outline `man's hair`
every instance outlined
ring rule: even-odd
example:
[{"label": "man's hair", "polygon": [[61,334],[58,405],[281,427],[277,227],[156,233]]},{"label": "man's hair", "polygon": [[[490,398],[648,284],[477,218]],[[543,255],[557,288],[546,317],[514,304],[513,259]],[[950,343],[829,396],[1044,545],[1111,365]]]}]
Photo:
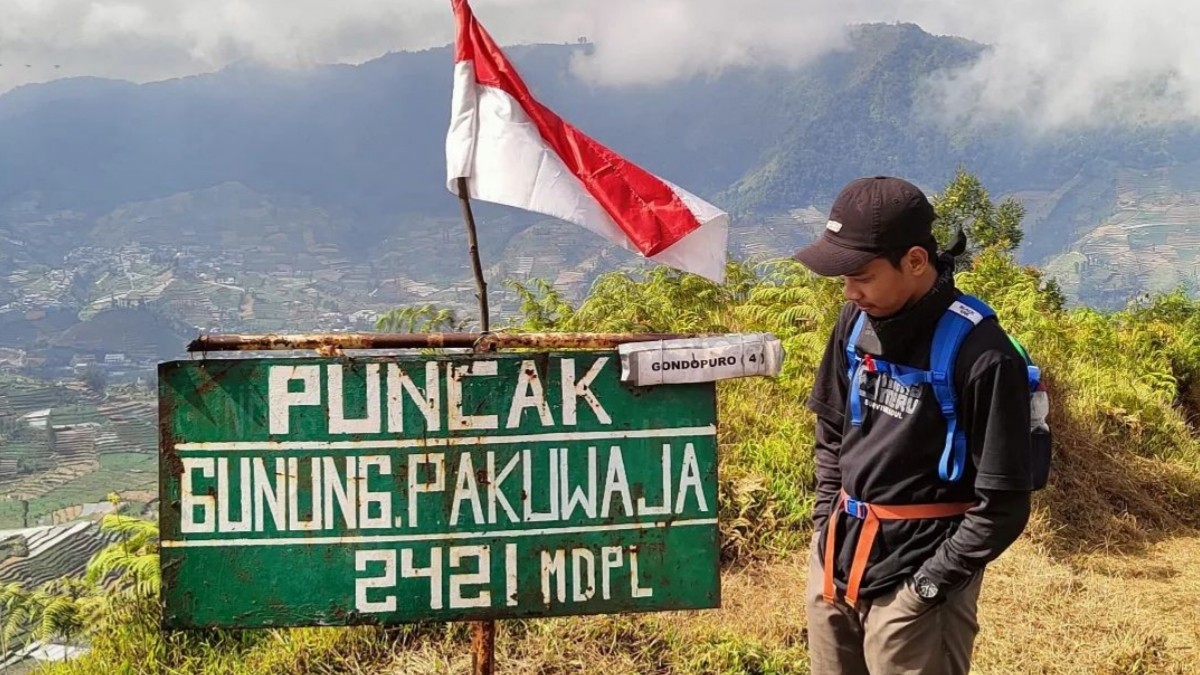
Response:
[{"label": "man's hair", "polygon": [[[900,269],[901,262],[904,258],[914,246],[905,246],[884,252],[882,256],[896,269]],[[926,251],[930,264],[936,268],[938,266],[937,241],[932,237],[926,242],[915,246],[922,248]]]}]

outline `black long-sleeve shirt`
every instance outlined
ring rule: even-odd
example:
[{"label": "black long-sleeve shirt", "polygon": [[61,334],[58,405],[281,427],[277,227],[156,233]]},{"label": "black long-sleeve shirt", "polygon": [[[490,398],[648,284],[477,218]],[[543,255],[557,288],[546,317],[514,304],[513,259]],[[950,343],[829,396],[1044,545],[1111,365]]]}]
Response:
[{"label": "black long-sleeve shirt", "polygon": [[[994,319],[981,322],[962,345],[954,370],[960,424],[967,434],[969,459],[962,478],[954,484],[939,479],[937,467],[945,440],[946,424],[929,386],[905,387],[885,376],[874,375],[861,385],[864,418],[861,427],[850,424],[846,409],[849,378],[845,347],[857,310],[846,306],[831,337],[808,403],[816,415],[817,504],[813,514],[824,544],[826,518],[840,490],[872,504],[912,504],[942,502],[972,502],[976,505],[960,519],[883,522],[859,595],[868,598],[883,594],[919,569],[946,589],[956,587],[1006,550],[1026,527],[1030,513],[1030,482],[1029,403],[1025,362]],[[883,321],[868,321],[858,345],[861,350],[895,363],[928,369],[933,326],[959,294],[949,273],[944,273],[930,294],[900,316]],[[838,586],[844,586],[861,522],[844,514],[839,518],[837,567]]]},{"label": "black long-sleeve shirt", "polygon": [[[967,513],[954,536],[947,540],[920,568],[923,573],[944,588],[952,588],[959,585],[1000,555],[1020,536],[1027,524],[1031,511],[1030,493],[1026,491],[977,489],[978,505]],[[816,430],[817,466],[817,501],[814,511],[814,521],[817,528],[824,530],[831,505],[836,501],[840,486],[840,474],[837,463],[837,450],[840,446],[841,431],[826,418],[818,417]]]}]

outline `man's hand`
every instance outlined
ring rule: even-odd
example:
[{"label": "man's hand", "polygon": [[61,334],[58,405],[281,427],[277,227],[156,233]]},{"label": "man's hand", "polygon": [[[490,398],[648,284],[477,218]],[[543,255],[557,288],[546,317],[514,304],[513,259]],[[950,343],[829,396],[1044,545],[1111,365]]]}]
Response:
[{"label": "man's hand", "polygon": [[947,593],[932,579],[918,571],[915,575],[909,578],[906,582],[921,601],[933,605],[939,604],[945,600]]}]

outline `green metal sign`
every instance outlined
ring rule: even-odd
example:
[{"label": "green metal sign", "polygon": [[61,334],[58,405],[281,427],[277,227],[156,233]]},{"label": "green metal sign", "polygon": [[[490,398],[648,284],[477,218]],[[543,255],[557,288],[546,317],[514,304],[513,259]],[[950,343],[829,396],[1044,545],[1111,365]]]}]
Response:
[{"label": "green metal sign", "polygon": [[623,384],[615,351],[423,357],[215,359],[164,363],[159,367],[161,539],[164,621],[166,628],[288,626],[482,619],[709,608],[720,606],[715,391],[713,383],[640,388]]}]

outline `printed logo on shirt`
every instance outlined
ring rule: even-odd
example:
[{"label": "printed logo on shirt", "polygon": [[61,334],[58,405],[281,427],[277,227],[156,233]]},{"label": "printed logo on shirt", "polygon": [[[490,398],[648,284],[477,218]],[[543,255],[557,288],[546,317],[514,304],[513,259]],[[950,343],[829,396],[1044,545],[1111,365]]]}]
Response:
[{"label": "printed logo on shirt", "polygon": [[885,373],[864,373],[859,383],[860,395],[865,406],[900,420],[916,413],[921,403],[921,385],[906,386],[895,380]]}]

